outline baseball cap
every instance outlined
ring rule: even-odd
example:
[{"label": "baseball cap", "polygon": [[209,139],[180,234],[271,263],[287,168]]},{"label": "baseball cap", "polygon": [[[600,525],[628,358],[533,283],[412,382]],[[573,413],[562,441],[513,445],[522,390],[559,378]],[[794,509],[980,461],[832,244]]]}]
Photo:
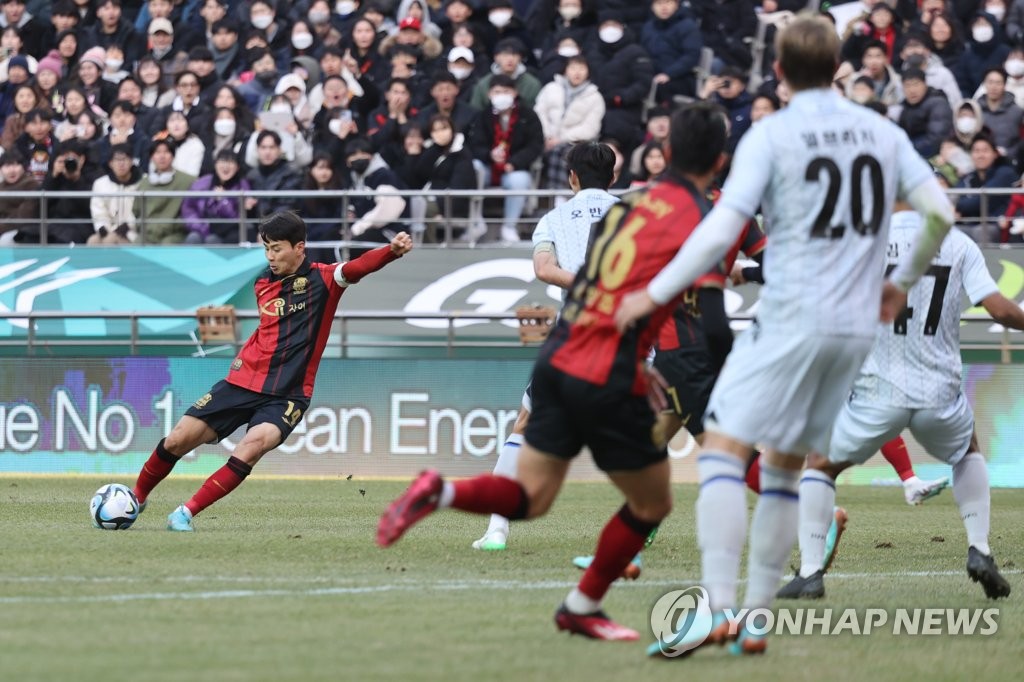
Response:
[{"label": "baseball cap", "polygon": [[421,22],[417,17],[407,16],[401,20],[399,24],[399,30],[406,29],[410,29],[420,31],[422,27]]},{"label": "baseball cap", "polygon": [[163,32],[172,35],[174,34],[173,25],[169,19],[160,17],[161,18],[154,18],[150,23],[147,34],[152,35],[158,32]]},{"label": "baseball cap", "polygon": [[456,46],[451,49],[448,54],[448,61],[453,62],[459,59],[463,59],[467,61],[471,64],[475,63],[475,56],[471,49],[461,46]]}]

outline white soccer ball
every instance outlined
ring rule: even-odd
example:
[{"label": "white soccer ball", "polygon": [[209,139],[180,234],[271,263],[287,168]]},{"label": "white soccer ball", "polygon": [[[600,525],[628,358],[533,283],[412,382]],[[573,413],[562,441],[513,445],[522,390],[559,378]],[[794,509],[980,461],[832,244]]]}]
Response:
[{"label": "white soccer ball", "polygon": [[90,515],[95,527],[108,530],[123,530],[129,528],[139,515],[139,504],[135,495],[131,488],[122,484],[112,483],[103,486],[97,490],[90,502]]}]

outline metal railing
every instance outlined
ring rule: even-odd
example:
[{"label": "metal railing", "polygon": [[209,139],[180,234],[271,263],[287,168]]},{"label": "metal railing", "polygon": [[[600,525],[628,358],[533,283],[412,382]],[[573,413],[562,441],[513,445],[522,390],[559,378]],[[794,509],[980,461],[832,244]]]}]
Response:
[{"label": "metal railing", "polygon": [[[473,311],[445,311],[433,313],[409,313],[402,311],[338,311],[335,315],[332,335],[336,334],[334,346],[339,357],[348,357],[350,350],[360,348],[444,348],[448,357],[453,357],[456,349],[476,348],[503,349],[524,348],[516,331],[503,329],[487,337],[466,334],[459,336],[456,322],[468,320],[497,322],[517,319],[516,312],[484,313]],[[147,347],[184,347],[197,348],[195,355],[203,355],[201,342],[193,335],[182,334],[179,338],[155,335],[146,339],[140,332],[140,321],[155,319],[196,319],[196,311],[128,312],[122,311],[71,312],[61,311],[0,311],[0,319],[24,321],[27,325],[25,337],[0,338],[0,347],[24,347],[27,355],[36,355],[38,350],[56,348],[100,348],[127,345],[130,355],[138,355],[140,350]],[[130,333],[126,339],[77,337],[39,338],[36,327],[39,321],[60,320],[127,320]],[[446,320],[444,334],[422,334],[422,338],[410,339],[394,335],[390,338],[353,339],[352,326],[371,321]],[[1008,364],[1012,361],[1011,351],[1024,350],[1024,339],[1015,342],[1010,330],[1003,328],[998,343],[961,343],[961,351],[999,350],[1001,363]],[[966,314],[960,319],[969,324],[992,324],[993,320],[986,315]],[[235,311],[238,320],[259,320],[260,312],[254,309],[239,309]],[[754,318],[748,315],[733,315],[733,321],[748,321]],[[246,339],[240,337],[233,346],[239,349]],[[508,334],[508,340],[493,339]]]},{"label": "metal railing", "polygon": [[[139,201],[139,215],[145,215],[146,202],[160,198],[238,198],[239,214],[237,219],[208,221],[212,224],[231,225],[235,228],[238,239],[230,245],[252,246],[255,241],[255,228],[260,215],[256,212],[245,208],[246,199],[289,200],[302,213],[302,202],[312,199],[340,201],[338,219],[306,219],[310,225],[325,224],[339,225],[339,240],[310,241],[308,246],[338,248],[366,246],[371,243],[361,241],[350,232],[353,222],[349,209],[353,199],[380,196],[398,196],[407,200],[418,198],[435,201],[441,210],[441,218],[426,218],[427,227],[440,231],[438,244],[423,244],[434,248],[489,246],[487,243],[468,242],[463,244],[456,239],[458,231],[486,218],[480,213],[484,201],[515,196],[524,196],[529,201],[554,201],[571,195],[570,190],[522,190],[512,192],[500,189],[479,190],[401,190],[393,193],[368,190],[304,190],[288,192],[256,191],[180,191],[176,192],[134,191],[111,195],[88,192],[14,191],[0,193],[0,203],[10,200],[33,198],[39,202],[39,218],[6,220],[6,228],[11,229],[23,225],[38,229],[41,243],[48,244],[50,226],[93,223],[90,215],[63,220],[51,218],[48,214],[49,199],[86,199],[115,196]],[[961,196],[979,195],[981,199],[979,217],[962,218],[957,224],[968,229],[993,223],[997,216],[989,209],[992,198],[1024,194],[1024,188],[947,189],[952,202]],[[145,245],[146,221],[136,218],[137,245]],[[473,206],[464,214],[454,212],[454,202],[467,199]],[[972,235],[982,244],[992,244],[991,233],[983,229]],[[411,229],[412,221],[409,217],[396,220]],[[525,213],[520,223],[533,222]],[[178,217],[173,222],[185,226],[185,221]]]}]

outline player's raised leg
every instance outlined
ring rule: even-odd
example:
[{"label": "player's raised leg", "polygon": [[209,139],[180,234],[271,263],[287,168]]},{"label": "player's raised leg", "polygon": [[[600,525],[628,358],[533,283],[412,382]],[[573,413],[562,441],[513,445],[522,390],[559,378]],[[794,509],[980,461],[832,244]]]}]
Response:
[{"label": "player's raised leg", "polygon": [[941,493],[949,484],[949,478],[943,478],[932,480],[922,480],[915,474],[905,442],[901,436],[897,437],[883,445],[880,449],[884,457],[897,473],[902,483],[907,504],[915,506]]}]

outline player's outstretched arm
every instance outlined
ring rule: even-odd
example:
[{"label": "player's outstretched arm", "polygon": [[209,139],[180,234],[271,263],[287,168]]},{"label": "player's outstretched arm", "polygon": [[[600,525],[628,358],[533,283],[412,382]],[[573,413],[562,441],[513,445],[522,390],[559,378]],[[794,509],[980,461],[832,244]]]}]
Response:
[{"label": "player's outstretched arm", "polygon": [[923,217],[923,228],[919,231],[909,258],[901,261],[890,275],[889,280],[896,286],[905,292],[913,286],[927,270],[954,222],[953,207],[938,181],[933,176],[918,186],[907,197],[907,202]]},{"label": "player's outstretched arm", "polygon": [[983,299],[981,304],[993,319],[1003,326],[1019,330],[1024,330],[1024,310],[1015,302],[1007,298],[1000,293],[994,293]]},{"label": "player's outstretched arm", "polygon": [[411,237],[406,232],[400,232],[391,240],[390,244],[368,251],[351,261],[344,263],[339,267],[343,281],[338,282],[343,286],[356,283],[366,276],[379,270],[389,263],[401,257],[412,250],[413,244]]}]

